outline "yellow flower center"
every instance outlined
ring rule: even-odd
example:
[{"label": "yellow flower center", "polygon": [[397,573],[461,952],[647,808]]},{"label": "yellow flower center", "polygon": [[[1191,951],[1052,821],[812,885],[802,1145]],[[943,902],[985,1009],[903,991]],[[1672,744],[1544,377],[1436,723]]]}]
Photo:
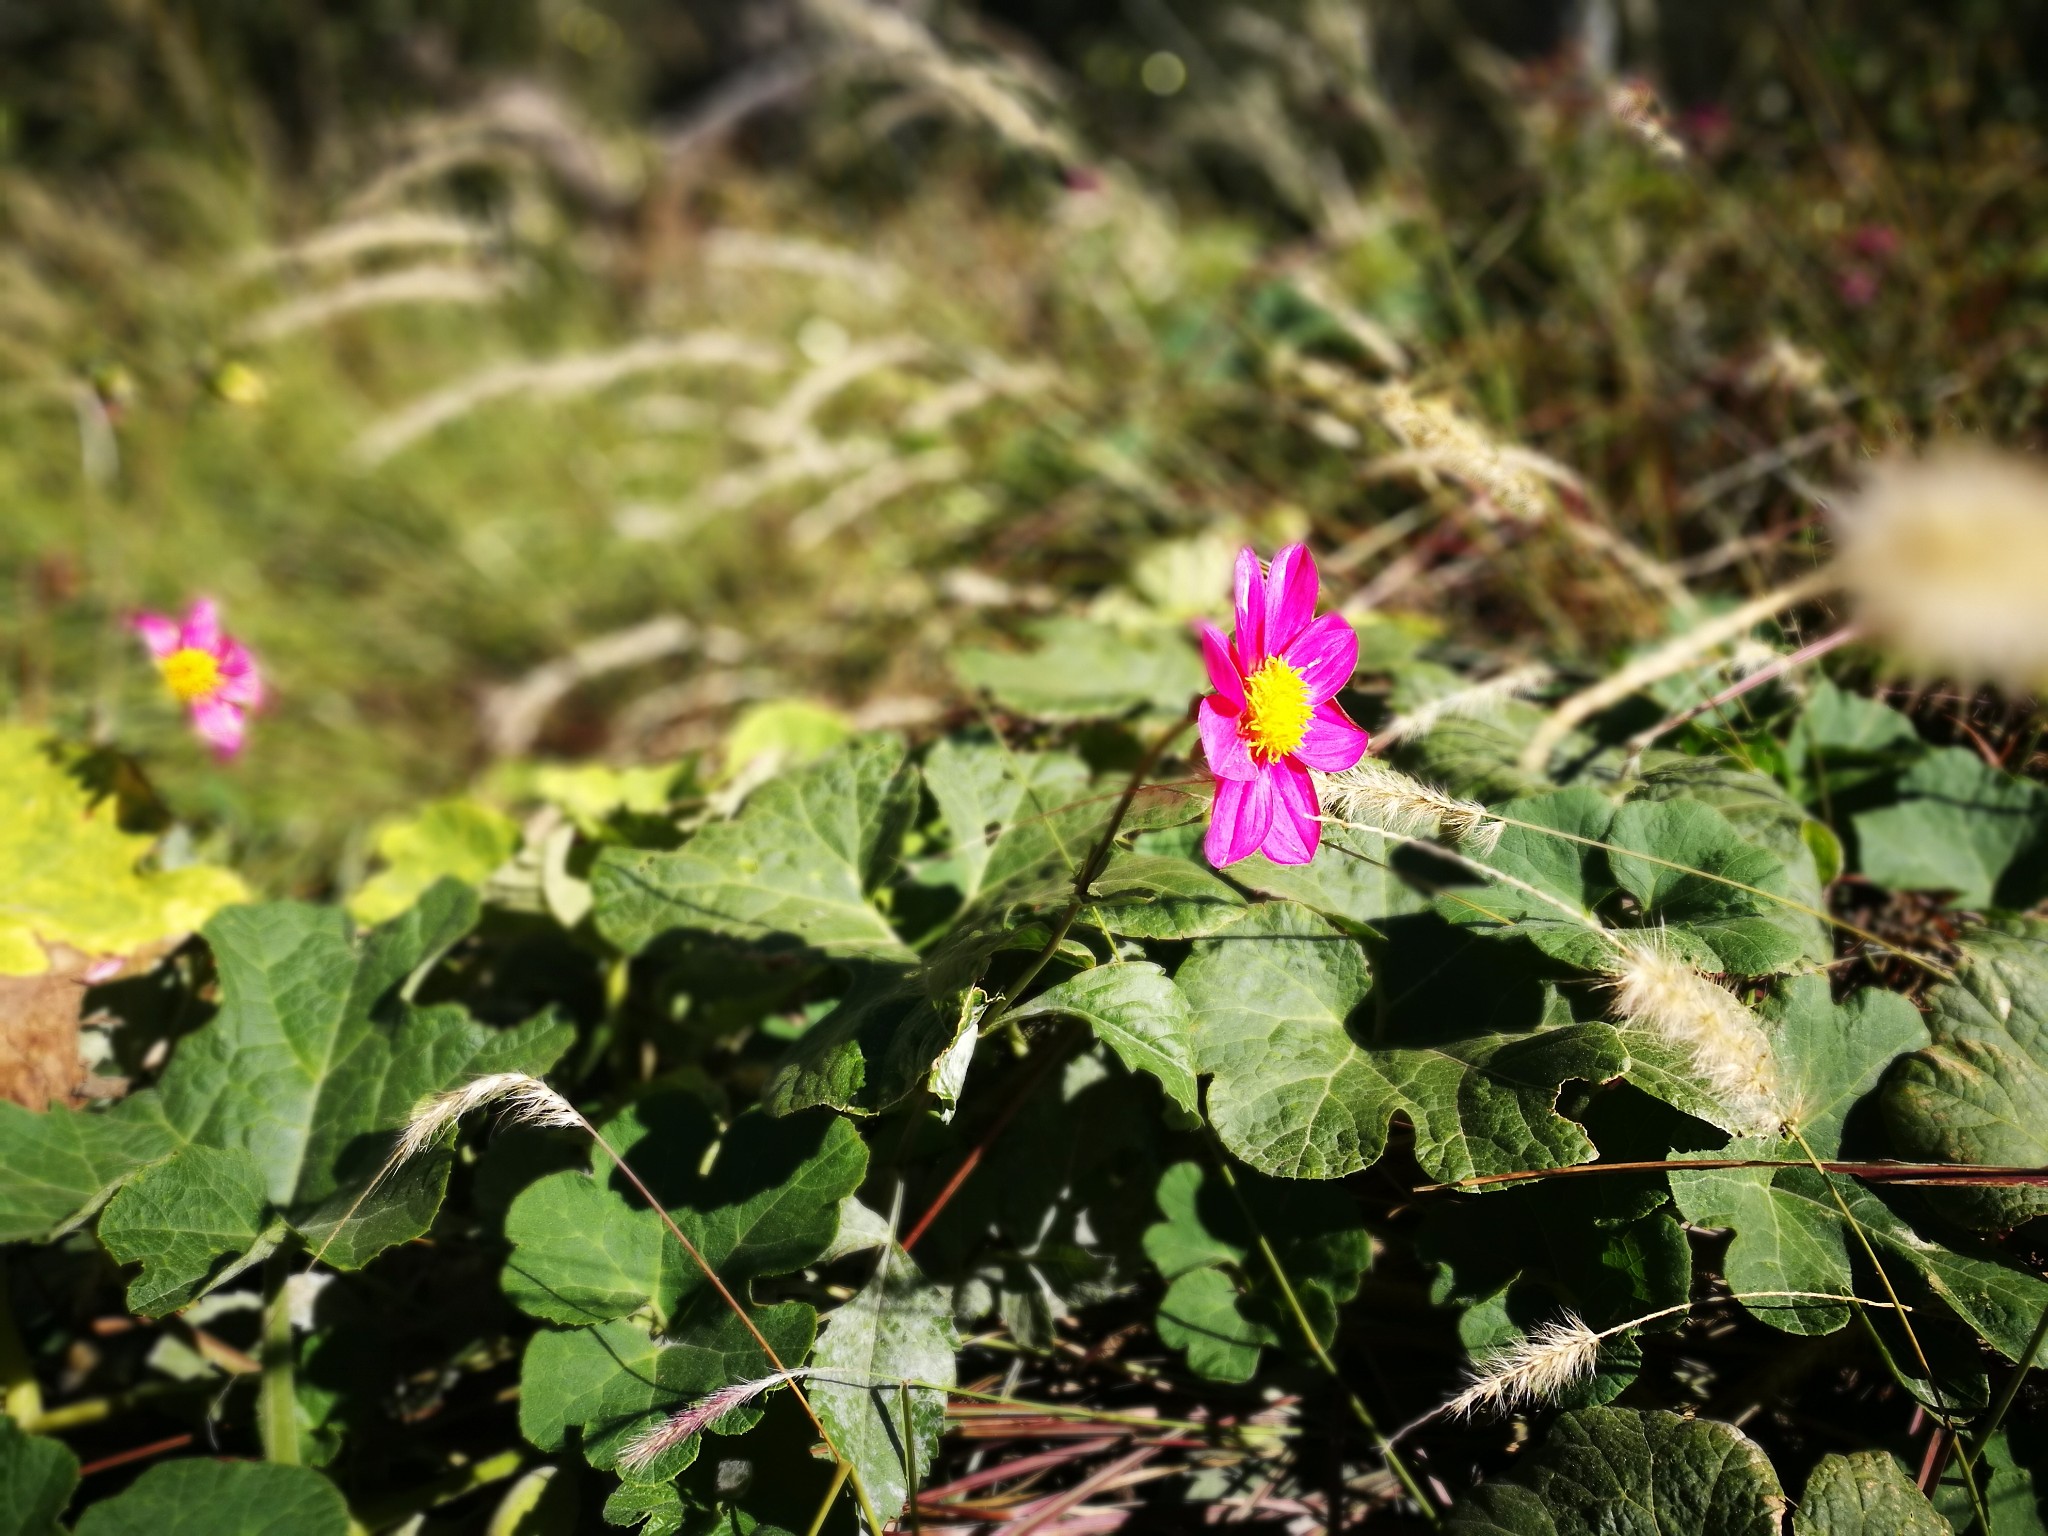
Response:
[{"label": "yellow flower center", "polygon": [[1298,749],[1313,714],[1305,678],[1278,657],[1272,657],[1245,679],[1246,704],[1240,728],[1254,756],[1270,763]]},{"label": "yellow flower center", "polygon": [[220,685],[222,677],[218,659],[208,651],[186,646],[163,658],[159,664],[161,675],[170,692],[181,702],[188,703],[212,694]]}]

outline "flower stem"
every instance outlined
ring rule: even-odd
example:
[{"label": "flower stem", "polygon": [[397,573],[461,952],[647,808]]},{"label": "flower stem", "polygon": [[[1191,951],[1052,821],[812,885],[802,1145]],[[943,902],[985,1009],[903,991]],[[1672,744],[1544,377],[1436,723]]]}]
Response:
[{"label": "flower stem", "polygon": [[1385,1461],[1433,1527],[1442,1523],[1435,1505],[1390,1438],[1382,1430],[1373,1415],[1344,1378],[1304,1310],[1281,1261],[1240,1190],[1229,1165],[1228,1154],[1218,1144],[1215,1165],[1252,1232],[1256,1244],[1279,1289],[1286,1306],[1304,1340],[1320,1366],[1346,1398],[1349,1409],[1372,1440]]},{"label": "flower stem", "polygon": [[261,1368],[258,1408],[259,1430],[266,1460],[280,1464],[297,1466],[302,1461],[296,1392],[296,1351],[289,1296],[291,1262],[288,1248],[282,1245],[263,1262],[264,1292],[260,1354]]}]

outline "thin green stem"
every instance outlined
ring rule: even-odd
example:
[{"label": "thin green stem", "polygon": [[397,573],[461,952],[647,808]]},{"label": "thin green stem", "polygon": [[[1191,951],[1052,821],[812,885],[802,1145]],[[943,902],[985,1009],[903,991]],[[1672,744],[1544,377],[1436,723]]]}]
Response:
[{"label": "thin green stem", "polygon": [[1056,922],[1051,936],[982,1022],[980,1028],[985,1036],[994,1030],[1058,951],[1087,902],[1090,889],[1106,864],[1130,807],[1152,769],[1190,724],[1184,719],[1176,722],[1149,746],[1133,770],[1100,837],[1074,876],[1074,895]]},{"label": "thin green stem", "polygon": [[260,1354],[261,1369],[258,1408],[260,1434],[266,1460],[280,1464],[297,1466],[302,1461],[296,1392],[296,1344],[293,1331],[288,1283],[292,1273],[289,1249],[282,1245],[264,1261],[264,1292]]},{"label": "thin green stem", "polygon": [[[1820,1176],[1884,1288],[1922,1372],[1937,1413],[1955,1451],[1962,1470],[1965,1486],[1981,1530],[1990,1531],[1989,1519],[1977,1482],[1973,1458],[1961,1441],[1932,1366],[1898,1294],[1865,1229],[1799,1128],[1795,1126],[1786,1128],[1805,1153],[1815,1172]],[[1860,1300],[1854,1307],[1875,1336]],[[1897,1375],[1888,1350],[1880,1350]],[[1901,1384],[1911,1396],[1910,1386],[1901,1380]]]},{"label": "thin green stem", "polygon": [[1283,1265],[1243,1195],[1230,1168],[1227,1154],[1218,1144],[1215,1165],[1249,1227],[1260,1252],[1303,1339],[1323,1370],[1344,1395],[1350,1410],[1372,1440],[1387,1465],[1419,1507],[1432,1527],[1442,1524],[1435,1505],[1390,1438],[1382,1430],[1373,1415],[1345,1379],[1304,1310]]},{"label": "thin green stem", "polygon": [[2016,1398],[2022,1384],[2048,1337],[2048,1308],[2044,1308],[2040,1321],[2015,1366],[1977,1437],[1978,1452],[1980,1456],[1986,1443],[1997,1431]]},{"label": "thin green stem", "polygon": [[834,1504],[851,1471],[851,1464],[843,1460],[837,1463],[832,1480],[807,1532],[807,1536],[819,1536]]}]

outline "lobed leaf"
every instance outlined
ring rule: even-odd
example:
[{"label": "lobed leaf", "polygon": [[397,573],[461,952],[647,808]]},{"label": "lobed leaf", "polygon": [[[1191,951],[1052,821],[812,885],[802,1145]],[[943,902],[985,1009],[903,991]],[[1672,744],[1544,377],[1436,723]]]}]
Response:
[{"label": "lobed leaf", "polygon": [[919,781],[898,740],[884,736],[851,740],[810,766],[771,781],[756,792],[733,820],[709,825],[674,853],[608,847],[599,854],[591,878],[595,922],[601,934],[627,953],[637,953],[660,935],[680,928],[743,939],[790,941],[833,955],[908,961],[913,955],[872,899],[895,867],[904,831],[917,805]]}]

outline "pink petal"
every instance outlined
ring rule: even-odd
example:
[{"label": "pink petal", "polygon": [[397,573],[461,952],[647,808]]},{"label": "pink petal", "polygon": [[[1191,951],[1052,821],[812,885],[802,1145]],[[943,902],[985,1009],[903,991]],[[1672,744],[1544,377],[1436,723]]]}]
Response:
[{"label": "pink petal", "polygon": [[192,603],[185,618],[181,640],[183,646],[214,654],[218,652],[222,636],[217,605],[212,599],[202,598]]},{"label": "pink petal", "polygon": [[240,751],[245,732],[243,710],[216,695],[194,701],[190,707],[191,719],[197,734],[223,758],[231,758]]},{"label": "pink petal", "polygon": [[1281,654],[1308,625],[1313,616],[1318,589],[1318,575],[1313,559],[1304,545],[1285,546],[1276,554],[1267,576],[1264,640],[1268,654]]},{"label": "pink petal", "polygon": [[1241,672],[1248,675],[1264,662],[1268,654],[1263,640],[1266,602],[1264,579],[1256,553],[1248,547],[1240,550],[1235,569],[1235,650]]},{"label": "pink petal", "polygon": [[233,639],[223,637],[219,660],[221,682],[216,691],[218,697],[241,708],[256,708],[263,702],[264,689],[254,660],[245,647]]},{"label": "pink petal", "polygon": [[1249,744],[1241,734],[1239,713],[1225,703],[1218,694],[1202,699],[1198,714],[1198,725],[1206,761],[1212,774],[1221,779],[1245,781],[1256,776],[1260,769],[1250,756]]},{"label": "pink petal", "polygon": [[1283,652],[1283,659],[1301,675],[1308,688],[1311,702],[1321,703],[1331,698],[1349,683],[1357,666],[1358,642],[1349,622],[1340,614],[1332,612],[1313,622]]},{"label": "pink petal", "polygon": [[1274,814],[1274,797],[1269,773],[1247,780],[1218,780],[1210,823],[1205,840],[1205,851],[1212,865],[1223,867],[1252,854],[1267,837]]},{"label": "pink petal", "polygon": [[1244,703],[1243,681],[1228,641],[1216,625],[1205,621],[1197,626],[1210,682],[1219,695],[1235,710],[1241,709]]},{"label": "pink petal", "polygon": [[1325,773],[1340,772],[1353,766],[1360,760],[1370,745],[1369,734],[1351,722],[1338,705],[1331,700],[1316,705],[1302,740],[1291,756],[1305,767]]},{"label": "pink petal", "polygon": [[140,638],[153,659],[162,660],[180,648],[180,629],[177,622],[166,616],[147,612],[135,615],[130,621],[130,626]]},{"label": "pink petal", "polygon": [[1312,861],[1320,844],[1320,807],[1308,771],[1284,759],[1273,765],[1266,781],[1272,785],[1275,803],[1272,820],[1260,850],[1276,865],[1303,865]]}]

